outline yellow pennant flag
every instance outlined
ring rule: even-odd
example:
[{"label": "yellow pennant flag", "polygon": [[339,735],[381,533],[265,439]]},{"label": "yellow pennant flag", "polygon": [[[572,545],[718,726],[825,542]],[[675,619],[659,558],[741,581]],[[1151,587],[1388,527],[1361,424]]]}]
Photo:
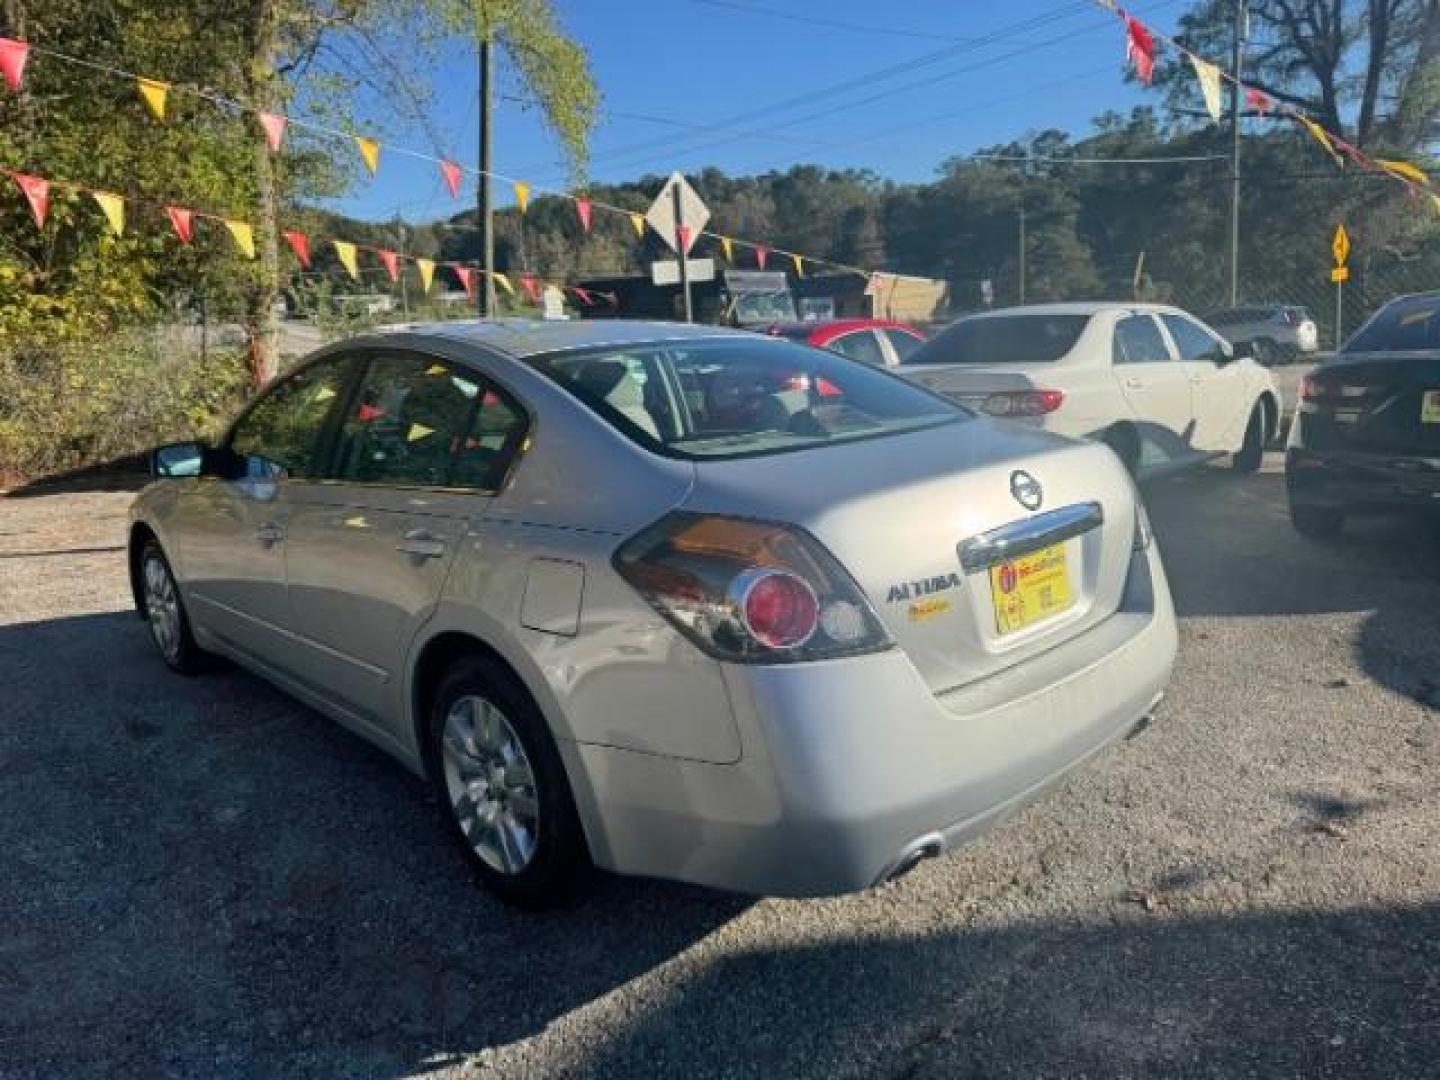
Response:
[{"label": "yellow pennant flag", "polygon": [[795,272],[798,277],[804,277],[803,266],[803,261],[801,256],[796,253],[791,256]]},{"label": "yellow pennant flag", "polygon": [[366,167],[372,176],[378,171],[381,145],[376,140],[361,136],[356,136],[355,141]]},{"label": "yellow pennant flag", "polygon": [[726,236],[721,236],[720,240],[725,260],[733,263],[733,252],[731,239]]},{"label": "yellow pennant flag", "polygon": [[493,272],[493,280],[501,286],[507,294],[514,296],[514,289],[509,279],[504,273],[498,272]]},{"label": "yellow pennant flag", "polygon": [[435,265],[434,260],[418,257],[415,261],[420,275],[423,292],[428,293],[432,287]]},{"label": "yellow pennant flag", "polygon": [[435,433],[435,429],[416,422],[412,422],[407,434],[407,442],[417,442]]},{"label": "yellow pennant flag", "polygon": [[646,220],[644,216],[638,213],[631,213],[629,217],[638,238],[643,239],[645,234],[646,226]]},{"label": "yellow pennant flag", "polygon": [[119,195],[96,191],[91,194],[105,215],[115,236],[123,235],[125,219],[124,199]]},{"label": "yellow pennant flag", "polygon": [[357,250],[355,244],[333,239],[332,244],[339,260],[351,277],[355,280],[359,279],[357,259]]},{"label": "yellow pennant flag", "polygon": [[530,185],[524,182],[516,181],[513,185],[515,197],[520,210],[523,213],[527,210],[530,193]]},{"label": "yellow pennant flag", "polygon": [[245,256],[252,259],[256,257],[256,253],[251,225],[243,221],[227,219],[224,223],[238,247]]},{"label": "yellow pennant flag", "polygon": [[167,96],[171,84],[164,82],[141,77],[137,77],[137,84],[140,95],[155,118],[162,121],[165,119]]},{"label": "yellow pennant flag", "polygon": [[1428,184],[1428,176],[1417,167],[1407,162],[1388,159],[1374,158],[1374,163],[1392,175],[1421,184]]},{"label": "yellow pennant flag", "polygon": [[1222,114],[1221,72],[1218,67],[1190,53],[1189,58],[1200,86],[1206,109],[1213,121],[1219,122]]},{"label": "yellow pennant flag", "polygon": [[1305,116],[1296,114],[1296,118],[1331,157],[1337,165],[1343,165],[1343,161],[1334,146],[1325,130],[1317,123]]}]

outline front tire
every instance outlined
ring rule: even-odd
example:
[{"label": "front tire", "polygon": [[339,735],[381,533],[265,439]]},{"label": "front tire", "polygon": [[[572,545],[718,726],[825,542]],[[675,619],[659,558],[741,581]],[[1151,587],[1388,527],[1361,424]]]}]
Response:
[{"label": "front tire", "polygon": [[1297,505],[1293,501],[1290,505],[1290,514],[1293,525],[1297,532],[1309,539],[1320,541],[1328,541],[1336,539],[1343,530],[1345,519],[1343,511],[1320,507]]},{"label": "front tire", "polygon": [[164,661],[172,670],[185,675],[194,675],[204,669],[205,655],[195,641],[179,589],[170,566],[158,542],[151,537],[143,546],[139,563],[143,612],[152,638]]},{"label": "front tire", "polygon": [[523,908],[553,907],[572,899],[590,866],[588,852],[562,761],[539,708],[513,674],[497,662],[480,656],[459,661],[446,675],[437,690],[429,719],[429,755],[431,779],[451,831],[483,883],[503,900]]},{"label": "front tire", "polygon": [[1265,408],[1261,402],[1257,402],[1252,411],[1241,448],[1233,457],[1233,467],[1236,472],[1242,474],[1253,474],[1259,469],[1263,461],[1267,427]]}]

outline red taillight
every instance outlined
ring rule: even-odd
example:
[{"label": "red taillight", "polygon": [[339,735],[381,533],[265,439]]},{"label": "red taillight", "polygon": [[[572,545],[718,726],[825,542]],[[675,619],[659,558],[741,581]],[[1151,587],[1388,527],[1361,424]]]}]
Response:
[{"label": "red taillight", "polygon": [[1300,392],[1301,398],[1305,400],[1314,400],[1335,395],[1335,389],[1331,384],[1318,380],[1312,376],[1307,375],[1302,378]]},{"label": "red taillight", "polygon": [[819,617],[819,604],[815,593],[806,582],[794,574],[769,570],[751,570],[738,576],[731,588],[740,608],[746,627],[755,639],[767,648],[794,648],[805,644],[817,630]]},{"label": "red taillight", "polygon": [[1039,417],[1058,410],[1064,402],[1064,392],[1059,390],[998,391],[987,396],[981,407],[988,414],[999,417]]}]

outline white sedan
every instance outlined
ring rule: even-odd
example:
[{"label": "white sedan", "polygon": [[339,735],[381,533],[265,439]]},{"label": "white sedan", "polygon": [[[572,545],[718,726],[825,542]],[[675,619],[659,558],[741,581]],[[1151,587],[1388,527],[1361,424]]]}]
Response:
[{"label": "white sedan", "polygon": [[1279,425],[1281,397],[1269,372],[1256,363],[1245,345],[1234,347],[1195,318],[1176,308],[1153,304],[1069,303],[1011,308],[960,318],[911,356],[897,374],[979,411],[1071,436],[1097,438],[1109,444],[1133,474],[1150,474],[1231,454],[1237,471],[1254,472]]}]

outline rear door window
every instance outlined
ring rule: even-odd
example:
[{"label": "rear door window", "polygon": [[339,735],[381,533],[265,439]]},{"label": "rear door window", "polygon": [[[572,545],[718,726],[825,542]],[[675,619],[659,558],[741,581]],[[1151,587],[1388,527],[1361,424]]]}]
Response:
[{"label": "rear door window", "polygon": [[1121,318],[1116,324],[1112,349],[1113,362],[1117,364],[1138,364],[1170,362],[1173,358],[1153,318],[1147,314],[1137,314]]},{"label": "rear door window", "polygon": [[889,329],[882,331],[895,353],[898,363],[905,364],[909,363],[914,354],[924,345],[923,340],[905,331],[894,329]]},{"label": "rear door window", "polygon": [[879,344],[872,331],[867,329],[849,333],[832,340],[826,347],[854,360],[874,366],[885,366],[885,359]]}]

